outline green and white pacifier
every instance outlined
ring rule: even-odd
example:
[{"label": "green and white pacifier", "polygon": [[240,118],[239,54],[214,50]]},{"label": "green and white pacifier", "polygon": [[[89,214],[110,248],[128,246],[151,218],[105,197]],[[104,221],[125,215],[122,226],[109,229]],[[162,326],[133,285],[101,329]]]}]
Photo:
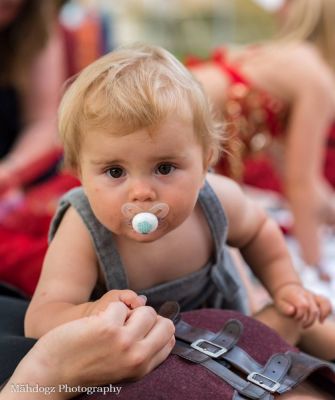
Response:
[{"label": "green and white pacifier", "polygon": [[145,235],[149,234],[153,232],[157,229],[162,218],[163,218],[168,214],[169,210],[168,205],[164,203],[160,203],[156,204],[149,209],[145,210],[141,209],[138,205],[131,203],[127,203],[122,206],[121,210],[125,217],[130,220],[132,228],[137,232],[141,234]]},{"label": "green and white pacifier", "polygon": [[135,215],[133,219],[132,220],[132,226],[135,231],[142,234],[147,234],[153,232],[157,229],[158,225],[158,219],[154,214],[147,212],[142,212],[140,213]]}]

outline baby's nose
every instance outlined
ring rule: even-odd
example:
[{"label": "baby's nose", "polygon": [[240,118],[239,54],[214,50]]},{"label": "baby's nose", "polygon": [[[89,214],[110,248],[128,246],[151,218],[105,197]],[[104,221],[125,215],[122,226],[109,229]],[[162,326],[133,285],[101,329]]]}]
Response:
[{"label": "baby's nose", "polygon": [[130,193],[130,201],[135,202],[133,201],[141,202],[154,201],[156,198],[156,194],[154,189],[150,182],[143,180],[137,180],[132,183]]}]

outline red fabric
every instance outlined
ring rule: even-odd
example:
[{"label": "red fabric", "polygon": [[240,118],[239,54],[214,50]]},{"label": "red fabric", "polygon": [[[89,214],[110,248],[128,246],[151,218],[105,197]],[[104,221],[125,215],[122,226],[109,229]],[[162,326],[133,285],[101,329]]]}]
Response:
[{"label": "red fabric", "polygon": [[213,62],[217,64],[220,67],[224,74],[228,75],[228,76],[233,84],[240,83],[250,86],[250,82],[244,77],[234,65],[231,65],[227,62],[225,53],[223,49],[218,49],[213,53],[212,58]]},{"label": "red fabric", "polygon": [[[271,190],[281,194],[283,190],[281,180],[270,161],[265,155],[263,155],[256,158],[252,158],[246,159],[244,164],[245,166],[243,181],[245,184],[267,190]],[[227,175],[227,168],[226,163],[224,158],[214,167],[216,172],[223,175]]]},{"label": "red fabric", "polygon": [[[240,72],[240,63],[233,64],[228,61],[224,48],[219,48],[214,51],[210,59],[210,61],[217,65],[222,72],[230,79],[231,86],[242,84],[250,89],[255,89],[251,81]],[[281,107],[278,101],[263,90],[257,89],[257,91],[260,95],[261,106],[266,115],[266,122],[270,132],[274,136],[282,135],[282,122],[278,120],[278,111]],[[207,62],[194,56],[188,56],[185,61],[185,65],[191,69]]]},{"label": "red fabric", "polygon": [[324,172],[325,176],[332,186],[335,188],[335,122],[334,122],[330,130],[327,143],[327,149],[325,157]]},{"label": "red fabric", "polygon": [[0,281],[5,281],[17,287],[30,296],[33,292],[37,283],[47,247],[47,236],[50,222],[57,206],[58,200],[61,195],[71,188],[79,184],[78,180],[67,174],[60,174],[39,185],[35,186],[25,193],[23,197],[12,204],[10,208],[0,203],[0,212],[1,216],[0,227]]},{"label": "red fabric", "polygon": [[[243,97],[234,97],[234,87],[242,84],[249,90],[259,93],[258,108],[264,111],[266,116],[264,127],[259,127],[254,131],[252,124],[248,125],[248,131],[251,136],[259,130],[261,133],[264,128],[274,137],[280,137],[285,135],[286,128],[288,117],[283,114],[288,112],[279,101],[265,92],[255,87],[240,71],[241,63],[230,63],[223,48],[216,50],[210,58],[230,80],[230,86],[227,93],[227,101],[232,99],[240,104],[241,108],[241,116],[247,121],[249,121],[249,114],[255,111],[248,108],[248,104]],[[243,157],[244,166],[243,179],[244,183],[263,189],[272,190],[283,194],[283,189],[280,175],[272,161],[270,156],[265,153],[256,155],[248,151],[248,144],[246,144],[246,153]],[[330,128],[325,156],[324,171],[324,175],[335,189],[335,122]],[[200,65],[206,61],[201,60],[195,57],[187,57],[185,64],[191,69],[195,69]],[[230,175],[229,168],[226,159],[221,159],[216,169],[221,174]],[[252,52],[248,52],[248,57],[252,57]],[[228,117],[228,125],[231,122]],[[255,51],[259,51],[256,46]],[[240,134],[240,138],[244,136]]]}]

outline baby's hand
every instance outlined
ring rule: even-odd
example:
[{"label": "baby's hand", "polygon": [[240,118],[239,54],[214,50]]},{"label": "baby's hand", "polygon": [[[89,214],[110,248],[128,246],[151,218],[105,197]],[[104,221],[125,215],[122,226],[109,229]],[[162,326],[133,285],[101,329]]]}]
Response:
[{"label": "baby's hand", "polygon": [[291,316],[302,322],[302,326],[306,328],[312,325],[318,319],[321,323],[331,313],[331,305],[328,299],[320,295],[317,295],[305,289],[298,283],[288,283],[275,291],[274,300],[275,305],[279,311],[285,315]]},{"label": "baby's hand", "polygon": [[144,306],[146,302],[145,296],[140,296],[132,290],[111,290],[106,293],[99,299],[93,302],[89,303],[87,311],[86,316],[95,315],[99,314],[100,312],[105,310],[110,303],[120,301],[124,303],[130,310],[134,309],[140,306]]}]

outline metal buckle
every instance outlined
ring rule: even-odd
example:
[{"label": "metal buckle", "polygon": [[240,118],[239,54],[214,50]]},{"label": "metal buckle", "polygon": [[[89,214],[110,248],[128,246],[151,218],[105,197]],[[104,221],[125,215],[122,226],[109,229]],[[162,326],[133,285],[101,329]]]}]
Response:
[{"label": "metal buckle", "polygon": [[[228,351],[228,349],[224,347],[210,341],[203,339],[199,339],[191,343],[191,347],[213,358],[217,358]],[[206,346],[204,347],[200,346],[202,345]]]},{"label": "metal buckle", "polygon": [[268,377],[257,372],[252,372],[247,376],[247,380],[259,386],[272,393],[276,392],[280,387],[280,383],[271,379]]}]

